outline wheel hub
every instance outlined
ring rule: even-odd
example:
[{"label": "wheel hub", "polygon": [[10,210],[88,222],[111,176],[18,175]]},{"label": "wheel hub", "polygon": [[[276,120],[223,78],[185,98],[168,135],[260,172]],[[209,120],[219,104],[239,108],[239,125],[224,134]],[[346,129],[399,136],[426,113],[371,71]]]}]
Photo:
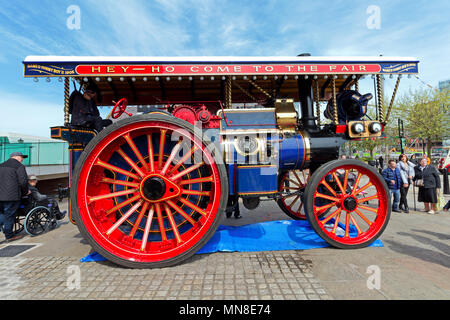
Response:
[{"label": "wheel hub", "polygon": [[345,198],[342,203],[342,207],[347,211],[350,212],[354,211],[357,207],[357,201],[354,197],[350,196],[350,197]]},{"label": "wheel hub", "polygon": [[168,179],[163,176],[156,174],[151,174],[146,177],[141,181],[140,188],[140,193],[142,197],[146,200],[150,202],[159,202],[163,201],[179,196],[182,190],[174,183]]}]

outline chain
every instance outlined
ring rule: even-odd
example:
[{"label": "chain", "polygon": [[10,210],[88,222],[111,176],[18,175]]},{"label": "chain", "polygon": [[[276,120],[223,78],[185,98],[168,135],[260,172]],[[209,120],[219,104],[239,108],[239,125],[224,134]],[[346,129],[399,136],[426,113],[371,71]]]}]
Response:
[{"label": "chain", "polygon": [[394,88],[393,94],[388,108],[387,114],[385,119],[385,123],[387,123],[391,112],[396,94],[399,84],[401,78],[401,74],[400,76],[399,74]]},{"label": "chain", "polygon": [[261,92],[269,98],[272,98],[272,96],[258,85],[253,81],[249,79],[247,79],[248,82],[252,84],[255,88]]}]

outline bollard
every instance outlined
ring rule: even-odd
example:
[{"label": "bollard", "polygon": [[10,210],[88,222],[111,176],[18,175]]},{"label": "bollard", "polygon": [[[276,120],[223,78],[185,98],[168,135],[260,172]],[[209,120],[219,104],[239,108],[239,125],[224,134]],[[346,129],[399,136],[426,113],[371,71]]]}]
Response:
[{"label": "bollard", "polygon": [[443,173],[443,194],[450,194],[449,181],[448,174],[449,168],[444,168]]}]

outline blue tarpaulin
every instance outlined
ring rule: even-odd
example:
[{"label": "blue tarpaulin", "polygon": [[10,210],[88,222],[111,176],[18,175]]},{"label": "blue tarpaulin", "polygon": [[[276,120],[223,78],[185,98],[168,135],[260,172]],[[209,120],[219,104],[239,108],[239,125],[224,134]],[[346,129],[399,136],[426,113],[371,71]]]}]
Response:
[{"label": "blue tarpaulin", "polygon": [[[327,247],[331,246],[318,236],[307,221],[303,220],[279,220],[252,224],[241,226],[225,226],[221,225],[207,244],[196,253],[201,254],[219,252],[245,252],[268,251],[291,250],[303,250]],[[107,260],[99,254],[95,252],[81,259],[81,262],[99,261]],[[377,240],[370,246],[379,247],[383,247],[381,240]],[[356,231],[352,225],[350,225],[350,235]],[[333,223],[332,218],[329,223]]]}]

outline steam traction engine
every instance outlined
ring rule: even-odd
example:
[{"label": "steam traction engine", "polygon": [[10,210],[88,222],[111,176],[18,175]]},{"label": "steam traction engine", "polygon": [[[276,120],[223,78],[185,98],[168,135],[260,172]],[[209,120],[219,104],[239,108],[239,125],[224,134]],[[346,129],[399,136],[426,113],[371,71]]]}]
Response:
[{"label": "steam traction engine", "polygon": [[[358,160],[337,160],[340,146],[348,140],[379,137],[384,129],[402,74],[417,73],[417,60],[412,58],[362,57],[304,57],[213,57],[209,58],[95,57],[27,57],[24,62],[25,77],[58,77],[65,82],[65,124],[52,129],[52,137],[69,141],[71,174],[70,218],[93,248],[111,261],[124,266],[141,268],[170,266],[187,259],[203,246],[215,232],[225,214],[229,216],[239,208],[239,199],[249,209],[256,209],[261,199],[273,199],[287,215],[294,219],[307,219],[313,228],[326,241],[337,248],[359,248],[367,246],[381,235],[390,218],[390,202],[386,183],[373,168]],[[97,87],[97,105],[102,106],[115,105],[111,113],[114,123],[99,132],[70,124],[69,92],[71,80],[81,87],[91,83]],[[394,92],[386,113],[384,107],[383,84],[384,74],[397,75]],[[375,84],[374,94],[359,94],[358,82],[366,76],[373,77]],[[375,100],[377,118],[371,120],[366,113],[370,99]]]}]

